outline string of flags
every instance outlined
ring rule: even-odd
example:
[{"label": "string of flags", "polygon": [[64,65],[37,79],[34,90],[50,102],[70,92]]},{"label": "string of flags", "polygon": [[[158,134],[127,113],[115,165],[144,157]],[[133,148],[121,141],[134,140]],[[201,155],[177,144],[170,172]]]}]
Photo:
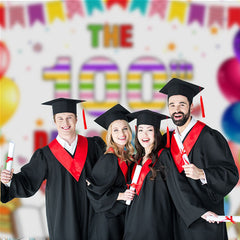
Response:
[{"label": "string of flags", "polygon": [[7,29],[8,28],[12,28],[17,24],[23,27],[33,27],[37,22],[43,25],[51,24],[58,19],[63,22],[73,18],[73,17],[77,15],[81,17],[90,16],[96,11],[102,12],[110,10],[114,5],[118,5],[124,10],[131,12],[139,10],[142,15],[146,15],[152,17],[156,15],[162,20],[172,21],[172,20],[177,19],[182,24],[187,24],[189,25],[196,22],[201,26],[206,26],[210,27],[216,24],[220,28],[229,28],[236,24],[240,27],[240,7],[236,6],[207,5],[185,1],[155,0],[147,1],[149,0],[73,0],[58,0],[60,1],[38,2],[24,2],[24,5],[20,5],[0,4],[0,27]]}]

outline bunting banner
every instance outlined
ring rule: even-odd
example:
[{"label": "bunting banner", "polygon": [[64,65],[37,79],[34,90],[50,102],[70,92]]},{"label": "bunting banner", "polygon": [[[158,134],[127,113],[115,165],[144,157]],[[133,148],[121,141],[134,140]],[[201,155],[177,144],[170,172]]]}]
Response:
[{"label": "bunting banner", "polygon": [[172,20],[176,19],[180,20],[178,21],[183,24],[186,18],[186,12],[188,7],[188,3],[184,2],[171,2],[170,5],[170,9],[168,19],[168,21],[172,21]]},{"label": "bunting banner", "polygon": [[148,1],[146,0],[132,0],[131,6],[130,7],[130,11],[138,10],[144,15],[146,12]]},{"label": "bunting banner", "polygon": [[18,23],[24,27],[25,26],[24,13],[24,7],[22,6],[11,6],[9,7],[10,23],[10,28],[11,28],[16,24]]},{"label": "bunting banner", "polygon": [[109,9],[114,5],[118,5],[117,4],[123,8],[124,9],[126,9],[128,4],[128,1],[126,0],[106,0],[106,8]]},{"label": "bunting banner", "polygon": [[223,27],[224,23],[224,7],[220,6],[210,6],[209,9],[209,13],[208,26],[215,25],[213,24],[217,24],[221,27]]},{"label": "bunting banner", "polygon": [[131,12],[138,11],[143,15],[146,15],[152,17],[157,15],[160,20],[166,20],[170,22],[176,19],[182,24],[186,23],[186,24],[190,25],[196,22],[202,27],[205,26],[209,27],[216,25],[220,28],[228,27],[229,28],[235,25],[240,26],[240,7],[228,6],[229,7],[221,6],[207,5],[197,3],[189,2],[162,0],[113,0],[88,0],[84,1],[78,0],[73,1],[72,0],[52,1],[36,3],[20,4],[18,5],[0,4],[0,28],[13,28],[16,24],[24,27],[28,26],[33,27],[37,22],[43,25],[52,24],[58,19],[63,22],[76,16],[81,17],[88,15],[92,15],[95,11],[102,12],[107,11],[114,7],[119,7],[123,10]]},{"label": "bunting banner", "polygon": [[205,10],[205,6],[197,4],[192,4],[190,7],[189,13],[188,24],[190,24],[194,22],[195,21],[199,23],[201,27],[202,25],[203,27],[204,22]]},{"label": "bunting banner", "polygon": [[3,28],[5,28],[5,9],[2,4],[1,6],[0,4],[0,26]]},{"label": "bunting banner", "polygon": [[235,23],[239,25],[237,26],[240,26],[240,8],[232,7],[231,6],[228,10],[228,26],[229,28],[233,26]]},{"label": "bunting banner", "polygon": [[61,2],[47,2],[46,4],[46,8],[49,21],[49,23],[53,23],[55,19],[58,19],[64,21],[65,19],[65,15],[63,9],[63,3]]},{"label": "bunting banner", "polygon": [[74,1],[70,0],[66,0],[66,7],[67,15],[69,19],[72,19],[75,15],[84,16],[84,12],[81,0],[76,0]]},{"label": "bunting banner", "polygon": [[149,16],[152,16],[156,14],[157,16],[158,14],[160,18],[163,19],[165,18],[165,16],[167,5],[167,0],[158,1],[154,0],[151,5],[150,9]]},{"label": "bunting banner", "polygon": [[35,22],[36,22],[40,21],[39,22],[44,25],[45,23],[44,11],[43,6],[42,4],[33,4],[35,5],[31,5],[26,9],[28,9],[29,21],[30,26],[33,26]]},{"label": "bunting banner", "polygon": [[99,0],[86,0],[85,2],[88,14],[91,15],[92,15],[94,10],[96,10],[103,11],[103,7],[101,1]]}]

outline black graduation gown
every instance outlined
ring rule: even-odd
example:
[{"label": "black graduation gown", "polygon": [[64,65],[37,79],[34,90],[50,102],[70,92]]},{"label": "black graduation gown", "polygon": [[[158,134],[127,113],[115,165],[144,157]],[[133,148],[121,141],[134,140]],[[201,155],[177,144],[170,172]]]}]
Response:
[{"label": "black graduation gown", "polygon": [[[157,177],[153,180],[149,180],[152,175],[151,170],[146,176],[143,182],[142,187],[138,195],[136,194],[131,204],[127,207],[125,221],[124,240],[145,240],[149,239],[154,240],[173,240],[173,222],[174,214],[175,210],[171,199],[165,182],[159,171],[157,173]],[[154,167],[156,169],[160,169],[160,161],[157,161]]]},{"label": "black graduation gown", "polygon": [[61,164],[55,157],[50,150],[49,145],[37,150],[33,155],[29,163],[22,167],[20,172],[18,174],[14,174],[12,180],[10,187],[7,187],[3,184],[1,184],[1,200],[4,204],[14,198],[30,197],[36,193],[45,179],[47,180],[45,193],[46,195],[46,210],[49,234],[51,240],[88,240],[88,220],[91,213],[87,196],[86,185],[86,178],[90,175],[92,168],[96,161],[103,153],[103,149],[104,144],[101,138],[97,137],[92,138],[87,138],[88,142],[88,151],[86,161],[80,176],[78,183],[73,177]]},{"label": "black graduation gown", "polygon": [[124,222],[126,206],[125,202],[117,200],[119,192],[123,192],[127,189],[125,177],[119,165],[117,156],[112,153],[107,153],[100,158],[94,167],[92,173],[91,183],[88,187],[88,191],[87,193],[91,204],[94,210],[94,214],[90,221],[90,231],[89,240],[121,240],[123,236],[124,226]]},{"label": "black graduation gown", "polygon": [[[218,223],[210,224],[201,218],[201,209],[205,209],[207,211],[212,211],[219,215],[224,215],[224,197],[231,191],[238,181],[238,171],[226,140],[218,131],[214,130],[207,126],[205,126],[201,132],[196,142],[188,155],[189,161],[205,172],[207,183],[203,185],[200,180],[195,180],[185,177],[184,172],[179,173],[174,163],[169,165],[168,164],[169,169],[167,177],[168,186],[172,196],[179,197],[175,194],[178,192],[182,199],[181,201],[186,203],[194,208],[195,206],[199,209],[195,211],[178,211],[176,219],[175,229],[176,239],[181,240],[202,240],[203,238],[214,240],[223,240],[227,239],[226,223],[216,224]],[[189,186],[186,187],[183,177],[185,178]],[[200,218],[196,218],[198,214]]]}]

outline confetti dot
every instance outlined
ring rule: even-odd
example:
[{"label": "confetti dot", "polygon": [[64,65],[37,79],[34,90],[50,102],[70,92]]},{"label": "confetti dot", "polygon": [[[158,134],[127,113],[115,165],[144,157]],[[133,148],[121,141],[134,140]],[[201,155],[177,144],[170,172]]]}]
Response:
[{"label": "confetti dot", "polygon": [[218,34],[218,28],[216,27],[211,27],[210,30],[211,34],[214,35]]},{"label": "confetti dot", "polygon": [[173,51],[177,48],[176,47],[175,43],[171,43],[173,42],[169,43],[167,48],[168,48],[169,51]]},{"label": "confetti dot", "polygon": [[6,143],[6,139],[4,135],[0,135],[0,146],[5,144]]},{"label": "confetti dot", "polygon": [[33,51],[36,52],[41,52],[42,50],[42,44],[40,43],[35,43],[33,46]]},{"label": "confetti dot", "polygon": [[43,126],[44,122],[43,120],[39,118],[40,119],[37,119],[35,123],[37,127],[39,127]]}]

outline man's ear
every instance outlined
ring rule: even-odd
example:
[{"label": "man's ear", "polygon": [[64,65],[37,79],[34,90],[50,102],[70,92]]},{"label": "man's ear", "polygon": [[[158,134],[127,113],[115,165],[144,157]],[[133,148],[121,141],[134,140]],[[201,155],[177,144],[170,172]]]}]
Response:
[{"label": "man's ear", "polygon": [[193,109],[193,103],[191,103],[190,108],[190,113],[192,113]]}]

